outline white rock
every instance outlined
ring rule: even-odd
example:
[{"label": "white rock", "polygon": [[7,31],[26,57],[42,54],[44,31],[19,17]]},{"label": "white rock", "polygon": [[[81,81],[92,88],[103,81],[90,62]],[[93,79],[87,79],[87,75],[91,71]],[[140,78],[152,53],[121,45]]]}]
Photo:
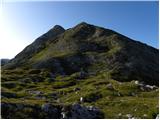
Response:
[{"label": "white rock", "polygon": [[146,86],[142,83],[137,84],[142,87]]},{"label": "white rock", "polygon": [[132,96],[136,96],[136,95],[133,91],[131,94]]},{"label": "white rock", "polygon": [[139,81],[135,81],[135,84],[138,85],[139,83]]},{"label": "white rock", "polygon": [[118,91],[117,95],[120,97],[121,95]]},{"label": "white rock", "polygon": [[147,85],[144,87],[151,88],[152,90],[153,86]]},{"label": "white rock", "polygon": [[145,91],[143,87],[140,87],[140,90]]},{"label": "white rock", "polygon": [[85,107],[89,110],[92,111],[97,111],[98,109],[96,107],[92,106]]},{"label": "white rock", "polygon": [[89,106],[87,107],[89,110],[93,110],[93,106]]},{"label": "white rock", "polygon": [[122,116],[122,113],[119,113],[118,116]]},{"label": "white rock", "polygon": [[80,102],[84,102],[84,101],[83,97],[80,97]]},{"label": "white rock", "polygon": [[159,119],[159,113],[156,117],[156,119]]},{"label": "white rock", "polygon": [[111,90],[113,90],[114,89],[112,84],[110,82],[108,85],[107,83],[107,88]]},{"label": "white rock", "polygon": [[145,117],[147,117],[147,114],[142,115]]},{"label": "white rock", "polygon": [[66,113],[64,112],[61,113],[63,119],[67,118]]},{"label": "white rock", "polygon": [[130,114],[126,114],[126,118],[127,117],[131,119],[132,117],[132,115]]},{"label": "white rock", "polygon": [[118,82],[119,85],[122,85],[122,82]]},{"label": "white rock", "polygon": [[131,117],[133,118],[129,118],[132,119],[139,119],[135,117]]}]

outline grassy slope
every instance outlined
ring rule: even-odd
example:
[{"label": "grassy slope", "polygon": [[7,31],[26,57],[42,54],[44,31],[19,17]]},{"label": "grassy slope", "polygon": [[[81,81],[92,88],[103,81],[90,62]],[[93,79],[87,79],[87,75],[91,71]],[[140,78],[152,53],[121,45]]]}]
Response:
[{"label": "grassy slope", "polygon": [[[63,63],[63,68],[65,68],[65,72],[71,71],[72,75],[64,76],[56,75],[55,80],[51,79],[50,72],[47,70],[24,70],[20,69],[14,70],[8,70],[2,71],[2,102],[13,103],[18,103],[30,105],[35,105],[40,106],[48,101],[55,105],[59,105],[63,104],[65,105],[72,104],[79,101],[80,97],[83,97],[86,101],[80,104],[89,105],[93,105],[101,109],[104,113],[106,118],[126,118],[126,114],[131,114],[137,118],[155,118],[155,116],[158,112],[158,91],[154,90],[150,91],[141,91],[137,85],[133,81],[135,77],[141,71],[147,74],[151,71],[156,74],[152,75],[155,79],[145,79],[143,75],[138,77],[142,78],[149,83],[151,80],[156,81],[156,77],[157,68],[158,62],[156,61],[158,57],[158,51],[152,49],[146,46],[136,42],[131,41],[124,37],[114,32],[109,31],[105,31],[99,28],[93,28],[93,26],[80,25],[80,26],[73,29],[66,30],[63,34],[56,38],[46,43],[46,47],[42,49],[26,60],[19,68],[31,69],[33,65],[38,64],[41,62],[44,62],[54,70],[52,63],[47,59],[53,59],[64,60],[60,62]],[[140,69],[141,67],[136,70],[137,74],[133,74],[129,78],[126,74],[129,71],[125,69],[125,74],[120,75],[117,69],[120,66],[131,65],[128,63],[137,63],[137,62],[142,64],[142,66],[146,66],[151,67],[148,69]],[[79,67],[85,69],[90,73],[94,73],[94,76],[92,75],[84,79],[77,80],[80,73],[75,73],[76,71],[80,71]],[[25,118],[25,114],[29,114],[28,116],[32,117],[33,116],[28,113],[32,113],[32,110],[21,111],[17,112],[15,109],[14,113],[20,115]],[[40,95],[44,98],[39,98],[34,94],[29,93],[29,91],[40,91],[44,94]],[[90,65],[86,66],[83,59],[77,60],[80,57],[90,59]],[[107,85],[111,83],[113,85],[113,89],[108,89]],[[69,68],[74,66],[78,66],[75,71]],[[119,82],[115,80],[126,81],[124,78],[132,82]],[[23,58],[18,61],[20,62],[23,61],[25,54],[19,58]],[[55,94],[58,99],[56,99],[51,95]],[[79,91],[75,91],[76,87],[81,89]],[[65,60],[70,58],[70,62],[66,62]],[[17,60],[13,65],[17,66]],[[114,67],[111,72],[111,66]],[[121,113],[121,115],[117,115]]]},{"label": "grassy slope", "polygon": [[[51,102],[55,105],[59,105],[61,104],[66,105],[74,103],[79,101],[80,97],[83,97],[86,101],[80,104],[88,105],[92,105],[97,107],[101,109],[104,113],[106,118],[126,118],[126,114],[131,114],[137,118],[154,118],[158,111],[158,91],[154,90],[146,92],[140,90],[134,81],[130,82],[118,82],[110,78],[110,73],[106,72],[102,72],[97,75],[88,77],[89,78],[78,80],[76,79],[79,74],[75,73],[69,76],[63,76],[57,75],[54,81],[50,78],[49,72],[45,71],[41,71],[41,72],[37,74],[33,74],[34,72],[30,72],[23,70],[13,70],[11,71],[7,70],[2,72],[2,97],[2,102],[9,103],[20,103],[30,105],[41,105],[47,101]],[[47,98],[44,99],[37,99],[35,94],[31,94],[28,92],[26,92],[30,90],[37,91],[43,91],[43,96]],[[110,83],[113,85],[113,89],[108,89],[106,85]],[[50,95],[54,93],[58,96],[58,100],[55,99]],[[25,78],[27,78],[27,82],[24,83],[20,81]],[[34,76],[41,81],[33,81]],[[74,91],[75,88],[80,88],[80,91]],[[119,112],[123,115],[118,116]],[[19,112],[15,112],[14,114],[19,114]],[[136,95],[132,95],[133,92]],[[146,116],[143,115],[146,114]]]}]

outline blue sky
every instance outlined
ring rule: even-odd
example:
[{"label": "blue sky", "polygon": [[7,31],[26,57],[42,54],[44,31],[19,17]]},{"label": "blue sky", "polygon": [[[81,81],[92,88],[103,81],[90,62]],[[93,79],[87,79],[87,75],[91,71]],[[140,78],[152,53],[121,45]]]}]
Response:
[{"label": "blue sky", "polygon": [[96,2],[55,2],[9,2],[7,3],[3,2],[1,6],[1,15],[0,37],[1,43],[0,49],[1,53],[0,54],[0,58],[12,58],[22,50],[26,46],[34,41],[38,37],[49,30],[55,25],[58,24],[62,26],[66,29],[72,27],[81,22],[84,21],[88,23],[107,28],[114,30],[133,39],[137,40],[152,46],[158,49],[158,2],[152,1],[141,2],[137,1],[131,2],[114,2],[116,1]]}]

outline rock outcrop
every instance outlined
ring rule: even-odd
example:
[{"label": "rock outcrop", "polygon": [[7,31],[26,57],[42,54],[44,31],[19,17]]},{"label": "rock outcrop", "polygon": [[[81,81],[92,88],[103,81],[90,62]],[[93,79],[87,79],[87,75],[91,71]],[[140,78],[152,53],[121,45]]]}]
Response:
[{"label": "rock outcrop", "polygon": [[[82,106],[79,104],[75,104],[68,106],[55,106],[50,103],[46,103],[41,105],[42,106],[37,105],[33,105],[21,104],[16,103],[12,104],[5,103],[1,103],[2,111],[2,118],[8,119],[12,118],[16,119],[17,118],[25,119],[26,118],[39,118],[52,119],[50,118],[57,119],[61,119],[59,118],[66,119],[99,119],[104,117],[102,112],[97,108],[92,106],[87,106],[89,107]],[[22,114],[18,114],[19,111]],[[14,114],[11,113],[14,112]]]}]

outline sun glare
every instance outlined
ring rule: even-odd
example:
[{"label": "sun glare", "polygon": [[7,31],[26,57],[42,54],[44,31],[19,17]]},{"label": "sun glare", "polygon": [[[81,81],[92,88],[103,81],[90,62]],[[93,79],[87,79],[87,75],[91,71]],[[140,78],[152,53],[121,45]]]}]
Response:
[{"label": "sun glare", "polygon": [[24,39],[20,38],[21,37],[19,32],[15,29],[17,28],[12,28],[12,25],[6,17],[4,12],[1,6],[0,13],[0,43],[1,41],[0,48],[0,58],[7,58],[11,59],[12,58],[22,50],[23,50],[23,49],[26,45]]}]

